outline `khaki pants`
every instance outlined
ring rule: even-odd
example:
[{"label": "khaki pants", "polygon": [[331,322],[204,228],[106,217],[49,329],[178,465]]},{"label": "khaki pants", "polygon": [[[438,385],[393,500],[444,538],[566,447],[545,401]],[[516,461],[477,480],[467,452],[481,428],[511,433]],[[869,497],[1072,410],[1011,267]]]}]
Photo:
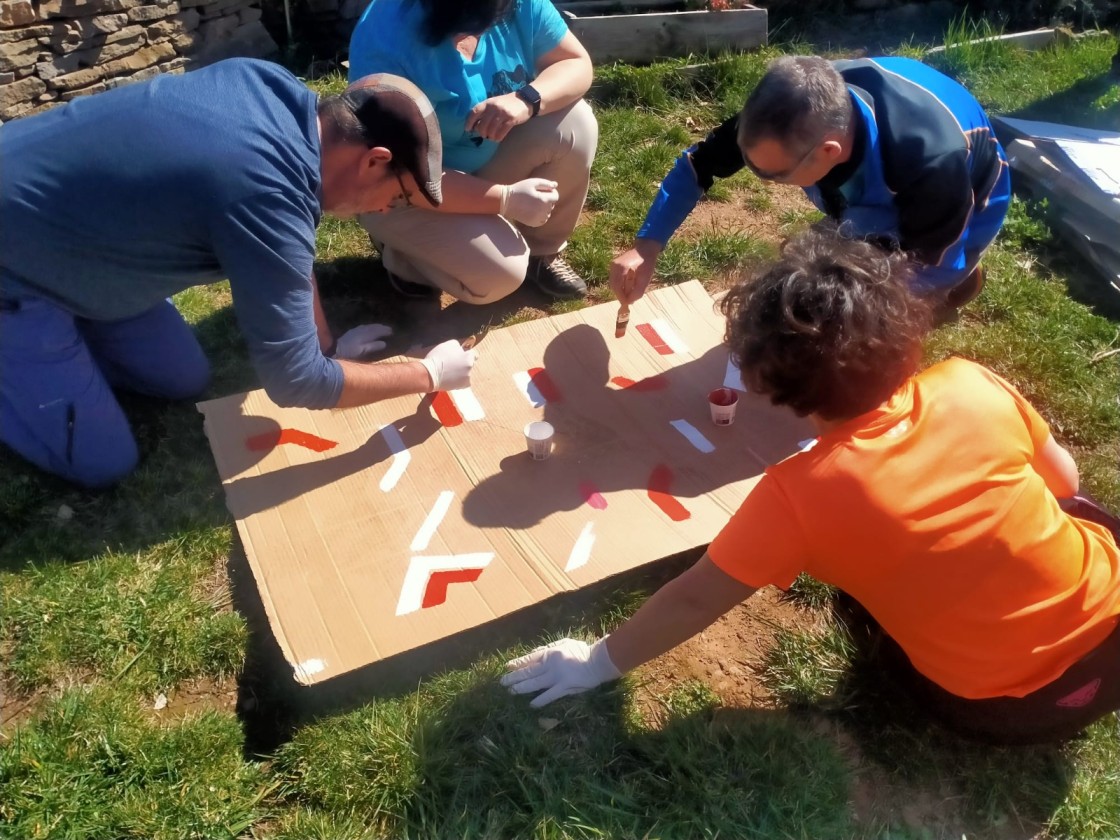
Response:
[{"label": "khaki pants", "polygon": [[517,225],[496,214],[454,214],[413,207],[399,208],[386,213],[364,215],[358,218],[375,243],[379,244],[386,269],[405,280],[432,285],[465,302],[483,305],[500,299],[515,291],[525,279],[529,256],[546,256],[561,252],[575,226],[585,200],[598,137],[598,125],[589,105],[582,99],[565,109],[533,118],[512,130],[489,162],[474,174],[493,183],[510,184],[529,177],[547,178],[558,183],[559,200],[547,224],[535,228]]}]

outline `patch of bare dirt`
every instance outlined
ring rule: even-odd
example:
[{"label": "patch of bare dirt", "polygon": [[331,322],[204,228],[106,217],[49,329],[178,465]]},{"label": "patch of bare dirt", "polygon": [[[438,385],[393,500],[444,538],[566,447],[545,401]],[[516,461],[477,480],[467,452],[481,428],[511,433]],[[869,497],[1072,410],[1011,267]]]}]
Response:
[{"label": "patch of bare dirt", "polygon": [[657,698],[682,682],[697,680],[709,686],[727,708],[774,708],[770,693],[762,683],[761,672],[763,661],[779,629],[808,632],[818,627],[822,619],[820,615],[801,609],[782,599],[780,590],[767,586],[697,636],[639,669],[637,673],[637,704],[645,720],[654,721],[661,719],[663,710]]},{"label": "patch of bare dirt", "polygon": [[795,215],[815,211],[814,207],[800,188],[772,183],[761,183],[751,186],[741,186],[734,190],[729,201],[702,200],[678,230],[677,236],[692,239],[706,233],[724,233],[733,232],[750,236],[775,245],[781,242],[789,232],[786,221]]},{"label": "patch of bare dirt", "polygon": [[209,711],[223,712],[232,714],[236,712],[238,697],[238,682],[232,678],[217,680],[208,677],[184,682],[171,691],[146,697],[144,701],[144,711],[150,719],[162,722],[175,722]]}]

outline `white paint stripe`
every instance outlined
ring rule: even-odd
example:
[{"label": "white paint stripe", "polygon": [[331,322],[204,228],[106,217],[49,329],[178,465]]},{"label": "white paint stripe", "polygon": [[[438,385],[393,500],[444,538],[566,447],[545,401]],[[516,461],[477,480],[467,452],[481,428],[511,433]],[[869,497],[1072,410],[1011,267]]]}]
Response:
[{"label": "white paint stripe", "polygon": [[814,438],[805,439],[798,442],[799,451],[808,451],[818,444],[818,439]]},{"label": "white paint stripe", "polygon": [[471,389],[465,388],[452,390],[448,392],[461,415],[465,421],[477,421],[486,418],[483,408]]},{"label": "white paint stripe", "polygon": [[689,352],[689,348],[668,322],[663,319],[654,319],[649,322],[665,344],[677,354],[685,354]]},{"label": "white paint stripe", "polygon": [[696,449],[706,454],[715,451],[715,447],[697,428],[687,421],[683,419],[670,421],[670,425],[689,441]]},{"label": "white paint stripe", "polygon": [[454,497],[453,491],[442,491],[435,504],[415,536],[410,546],[411,551],[417,552],[426,550],[439,525],[446,514]]},{"label": "white paint stripe", "polygon": [[399,616],[418,611],[421,607],[428,582],[433,573],[460,569],[485,568],[495,556],[492,552],[424,557],[412,557],[404,581],[395,614]]},{"label": "white paint stripe", "polygon": [[742,381],[739,368],[735,364],[732,358],[729,356],[723,383],[723,387],[741,391],[745,393],[748,390]]},{"label": "white paint stripe", "polygon": [[386,493],[392,490],[397,484],[407,468],[411,459],[411,455],[394,425],[385,425],[380,428],[380,432],[384,438],[392,454],[392,462],[389,468],[380,481],[379,488]]},{"label": "white paint stripe", "polygon": [[325,670],[326,664],[322,659],[309,659],[294,666],[294,676],[297,682],[305,685],[309,683],[311,677]]},{"label": "white paint stripe", "polygon": [[539,408],[545,406],[547,402],[537,387],[533,382],[528,372],[523,371],[512,374],[514,381],[520,391],[534,408]]},{"label": "white paint stripe", "polygon": [[580,568],[587,564],[596,538],[593,532],[593,522],[588,522],[581,531],[571,551],[564,572],[570,572]]}]

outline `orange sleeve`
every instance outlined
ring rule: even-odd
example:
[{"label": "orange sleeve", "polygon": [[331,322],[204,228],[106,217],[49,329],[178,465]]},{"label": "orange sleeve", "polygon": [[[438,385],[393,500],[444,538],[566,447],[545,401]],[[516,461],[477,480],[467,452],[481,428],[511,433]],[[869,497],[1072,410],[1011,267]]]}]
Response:
[{"label": "orange sleeve", "polygon": [[1051,436],[1051,432],[1048,425],[1038,412],[1020,393],[1013,385],[995,373],[985,367],[977,365],[980,371],[995,385],[1011,397],[1018,411],[1025,423],[1032,443],[1036,452],[1041,450]]},{"label": "orange sleeve", "polygon": [[707,554],[720,570],[744,584],[756,588],[771,584],[787,589],[802,569],[806,553],[805,544],[796,517],[779,483],[767,472],[761,478],[728,523],[710,544]]}]

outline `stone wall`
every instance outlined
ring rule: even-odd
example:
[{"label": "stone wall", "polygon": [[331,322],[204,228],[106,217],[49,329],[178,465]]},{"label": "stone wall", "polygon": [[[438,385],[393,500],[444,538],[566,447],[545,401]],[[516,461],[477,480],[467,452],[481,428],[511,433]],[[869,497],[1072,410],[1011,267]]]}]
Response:
[{"label": "stone wall", "polygon": [[275,43],[261,23],[260,0],[0,0],[0,122],[37,112],[82,95],[94,93],[167,72],[173,73],[235,55],[266,56],[278,51]]}]

